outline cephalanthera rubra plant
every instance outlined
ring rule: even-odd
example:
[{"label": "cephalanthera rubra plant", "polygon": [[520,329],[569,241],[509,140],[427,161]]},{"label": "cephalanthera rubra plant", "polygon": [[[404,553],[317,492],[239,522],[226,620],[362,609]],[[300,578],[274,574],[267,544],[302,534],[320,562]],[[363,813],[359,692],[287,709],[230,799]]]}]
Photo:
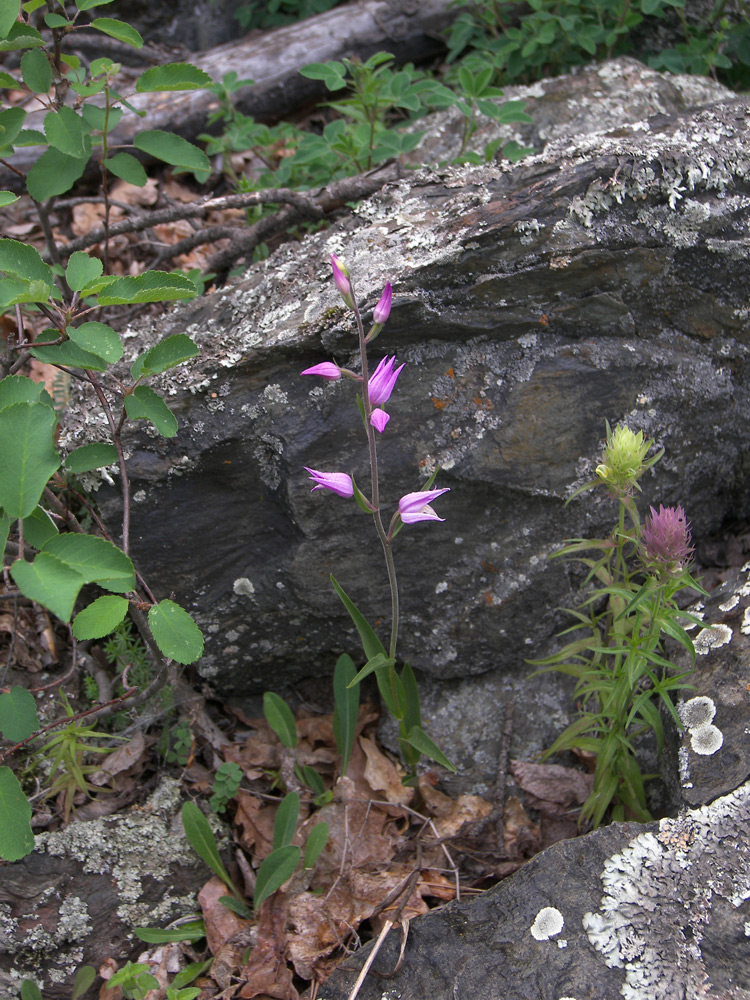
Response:
[{"label": "cephalanthera rubra plant", "polygon": [[573,495],[604,486],[619,505],[617,523],[607,539],[569,539],[553,557],[572,556],[588,567],[583,601],[569,612],[577,621],[563,633],[576,636],[551,657],[534,662],[547,671],[559,671],[578,678],[575,694],[579,702],[579,716],[544,755],[572,749],[594,755],[596,766],[592,793],[582,809],[581,820],[598,827],[610,806],[612,819],[650,820],[643,781],[651,776],[641,774],[633,741],[649,729],[655,733],[659,751],[663,742],[663,724],[658,708],[659,702],[682,727],[669,692],[689,686],[664,655],[663,642],[665,636],[680,643],[694,659],[696,650],[684,626],[702,625],[699,619],[678,607],[677,594],[686,589],[707,594],[690,573],[691,543],[690,528],[682,506],[651,508],[642,525],[634,498],[641,475],[658,461],[663,452],[647,458],[653,443],[623,424],[612,430],[607,423],[607,438],[595,479],[576,490]]},{"label": "cephalanthera rubra plant", "polygon": [[331,381],[346,377],[359,386],[358,404],[368,444],[370,480],[369,495],[359,488],[353,476],[347,472],[306,469],[314,483],[313,491],[327,490],[344,499],[353,499],[371,518],[382,548],[391,596],[391,630],[387,649],[371,626],[332,575],[331,582],[357,628],[367,661],[351,682],[350,687],[357,685],[369,674],[374,673],[383,702],[398,722],[402,755],[410,772],[404,782],[414,782],[416,764],[423,753],[454,771],[453,766],[422,728],[418,690],[414,673],[407,662],[397,670],[397,647],[399,627],[399,594],[393,550],[394,539],[403,526],[423,521],[443,521],[430,504],[449,490],[445,488],[433,489],[435,474],[420,489],[402,496],[389,518],[382,500],[378,466],[377,437],[385,432],[390,418],[385,407],[405,366],[397,363],[396,357],[383,357],[371,375],[367,350],[389,317],[392,299],[392,286],[388,282],[373,312],[373,325],[366,335],[349,270],[335,255],[331,255],[334,282],[344,302],[353,312],[359,342],[360,372],[356,373],[329,362],[323,362],[305,370],[302,374],[316,376]]}]

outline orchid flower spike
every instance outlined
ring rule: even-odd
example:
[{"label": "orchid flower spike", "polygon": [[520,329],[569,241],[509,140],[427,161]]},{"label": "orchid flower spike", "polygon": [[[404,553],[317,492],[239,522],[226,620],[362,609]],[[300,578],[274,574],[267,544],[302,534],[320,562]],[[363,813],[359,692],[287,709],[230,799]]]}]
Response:
[{"label": "orchid flower spike", "polygon": [[345,264],[334,254],[330,254],[330,260],[333,271],[334,282],[345,303],[351,308],[353,308],[353,301],[351,285],[349,278],[349,273]]},{"label": "orchid flower spike", "polygon": [[340,379],[342,374],[340,368],[332,362],[322,362],[301,372],[301,375],[315,375],[327,380],[335,381]]},{"label": "orchid flower spike", "polygon": [[326,473],[306,467],[304,468],[310,475],[310,479],[316,484],[313,488],[311,492],[321,489],[327,489],[344,498],[349,498],[353,496],[354,490],[352,480],[350,476],[344,473]]},{"label": "orchid flower spike", "polygon": [[370,404],[374,407],[381,406],[389,399],[399,374],[405,365],[401,365],[396,369],[396,357],[388,358],[383,358],[370,378],[368,383]]},{"label": "orchid flower spike", "polygon": [[399,513],[401,520],[405,525],[425,520],[431,520],[444,521],[445,519],[439,517],[430,505],[433,501],[446,492],[450,491],[448,487],[443,489],[413,492],[405,495],[399,500]]}]

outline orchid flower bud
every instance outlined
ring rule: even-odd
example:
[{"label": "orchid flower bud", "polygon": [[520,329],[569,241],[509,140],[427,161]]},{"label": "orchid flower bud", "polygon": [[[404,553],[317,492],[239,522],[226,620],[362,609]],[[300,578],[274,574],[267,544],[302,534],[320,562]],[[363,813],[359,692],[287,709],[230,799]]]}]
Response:
[{"label": "orchid flower bud", "polygon": [[322,362],[301,372],[301,375],[315,375],[327,380],[335,381],[340,379],[342,374],[341,370],[338,366],[331,362]]},{"label": "orchid flower bud", "polygon": [[436,498],[449,491],[449,487],[436,490],[427,490],[409,493],[403,496],[399,501],[399,513],[401,520],[405,525],[425,520],[432,520],[443,521],[444,519],[439,517],[430,505]]},{"label": "orchid flower bud", "polygon": [[390,281],[386,283],[382,294],[373,312],[373,320],[376,325],[381,326],[388,320],[391,311],[392,295],[392,287]]},{"label": "orchid flower bud", "polygon": [[370,403],[373,407],[381,406],[389,399],[399,374],[405,365],[401,365],[395,370],[396,357],[384,357],[369,380],[368,386]]},{"label": "orchid flower bud", "polygon": [[305,467],[305,471],[310,472],[310,479],[316,484],[313,488],[311,492],[321,489],[327,489],[344,498],[349,498],[353,496],[354,490],[351,477],[343,473],[327,473]]},{"label": "orchid flower bud", "polygon": [[353,302],[351,286],[349,279],[349,272],[345,264],[343,264],[335,254],[331,254],[330,259],[333,271],[334,281],[338,290],[346,304],[353,309]]}]

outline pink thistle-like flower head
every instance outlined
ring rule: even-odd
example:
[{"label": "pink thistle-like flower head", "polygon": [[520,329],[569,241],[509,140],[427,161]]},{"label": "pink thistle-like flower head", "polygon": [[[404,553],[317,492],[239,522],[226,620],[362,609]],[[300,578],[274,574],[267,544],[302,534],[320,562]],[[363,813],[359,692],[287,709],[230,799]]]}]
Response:
[{"label": "pink thistle-like flower head", "polygon": [[382,294],[373,312],[373,321],[378,326],[385,324],[389,317],[391,309],[392,297],[392,288],[390,280],[386,284]]},{"label": "pink thistle-like flower head", "polygon": [[352,480],[350,476],[344,473],[326,473],[306,467],[304,468],[310,475],[310,479],[316,484],[313,488],[311,492],[321,489],[327,489],[344,498],[349,498],[353,496],[354,490]]},{"label": "pink thistle-like flower head", "polygon": [[330,260],[333,271],[334,281],[339,292],[347,305],[352,308],[353,304],[351,284],[349,278],[349,272],[347,266],[334,254],[330,254]]},{"label": "pink thistle-like flower head", "polygon": [[368,382],[370,404],[374,407],[381,406],[389,399],[399,374],[405,365],[403,364],[396,368],[396,357],[389,358],[385,356],[379,364]]},{"label": "pink thistle-like flower head", "polygon": [[409,493],[403,496],[399,501],[399,513],[402,523],[409,524],[427,520],[445,521],[439,517],[430,505],[436,498],[449,491],[449,487],[436,490],[427,490]]},{"label": "pink thistle-like flower head", "polygon": [[327,380],[339,380],[341,377],[341,371],[338,366],[331,362],[322,362],[301,372],[301,375],[314,375]]},{"label": "pink thistle-like flower head", "polygon": [[390,419],[390,415],[381,408],[375,408],[372,412],[370,418],[370,423],[379,433],[383,433],[386,426]]},{"label": "pink thistle-like flower head", "polygon": [[684,510],[681,506],[667,507],[660,505],[658,513],[653,506],[644,521],[641,537],[641,542],[646,562],[658,564],[669,572],[678,572],[688,563],[692,552],[690,525],[687,521]]}]

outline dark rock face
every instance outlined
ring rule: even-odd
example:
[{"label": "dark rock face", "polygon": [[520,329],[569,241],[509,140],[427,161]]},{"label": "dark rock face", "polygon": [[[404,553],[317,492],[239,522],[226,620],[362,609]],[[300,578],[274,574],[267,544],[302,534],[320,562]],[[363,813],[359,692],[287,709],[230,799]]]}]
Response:
[{"label": "dark rock face", "polygon": [[[170,390],[182,429],[172,442],[130,437],[136,557],[159,594],[173,591],[192,608],[209,636],[201,671],[225,694],[244,695],[330,670],[338,651],[357,648],[348,619],[328,585],[332,571],[370,619],[387,618],[388,598],[375,536],[354,504],[331,495],[311,495],[303,466],[353,472],[366,485],[366,456],[349,385],[298,378],[301,368],[333,356],[343,365],[354,364],[352,327],[330,280],[327,253],[342,253],[370,308],[389,277],[394,283],[394,311],[372,357],[395,353],[407,364],[390,407],[392,418],[381,445],[384,501],[389,507],[441,465],[438,485],[452,487],[439,503],[445,524],[419,524],[400,533],[396,554],[403,600],[401,656],[431,678],[525,678],[524,657],[538,655],[559,621],[550,609],[569,603],[568,569],[545,559],[562,538],[609,530],[613,510],[591,496],[563,508],[570,487],[592,476],[605,423],[624,419],[656,438],[667,454],[643,488],[645,501],[685,504],[698,538],[748,510],[746,438],[748,317],[745,287],[750,178],[748,104],[735,98],[688,114],[550,142],[542,153],[519,163],[419,172],[383,190],[337,227],[277,253],[234,288],[175,310],[155,329],[139,332],[140,344],[185,330],[201,345],[202,357]],[[620,78],[610,64],[589,72],[592,91]],[[638,64],[625,60],[621,71],[633,75]],[[572,86],[580,102],[580,73]]]}]

